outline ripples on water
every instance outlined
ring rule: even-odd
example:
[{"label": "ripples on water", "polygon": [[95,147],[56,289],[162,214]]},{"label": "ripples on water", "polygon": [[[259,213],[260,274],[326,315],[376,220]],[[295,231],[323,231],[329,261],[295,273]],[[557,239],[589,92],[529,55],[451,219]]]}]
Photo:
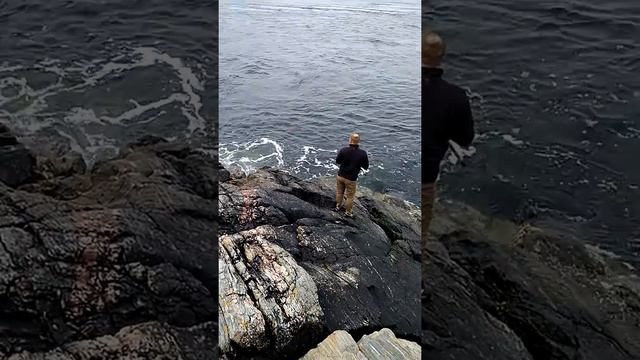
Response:
[{"label": "ripples on water", "polygon": [[63,137],[91,163],[105,156],[111,156],[123,145],[147,134],[197,141],[205,149],[213,149],[216,142],[214,117],[217,105],[203,99],[204,94],[216,91],[212,68],[215,64],[216,44],[211,29],[214,25],[215,13],[211,3],[206,1],[151,1],[144,4],[126,1],[89,2],[85,1],[46,2],[36,1],[0,1],[0,20],[3,24],[3,33],[0,38],[0,115],[26,142],[35,146],[46,137]]},{"label": "ripples on water", "polygon": [[640,169],[637,158],[640,153],[640,79],[640,3],[634,0],[599,2],[595,0],[548,2],[514,1],[473,2],[453,0],[430,2],[425,24],[443,33],[447,38],[450,51],[447,61],[447,77],[466,87],[471,96],[480,134],[467,168],[450,166],[444,175],[442,185],[449,194],[503,215],[522,216],[526,209],[538,211],[542,222],[567,229],[607,250],[622,254],[628,261],[639,265],[640,235],[638,225],[640,218]]},{"label": "ripples on water", "polygon": [[258,2],[222,1],[220,8],[220,159],[227,164],[236,163],[249,171],[265,165],[276,166],[306,178],[336,173],[334,159],[338,148],[345,146],[350,132],[357,131],[362,135],[362,148],[368,151],[372,166],[360,182],[379,191],[389,191],[414,201],[418,200],[420,172],[420,77],[419,68],[420,6],[418,2],[408,1],[383,4],[370,1],[321,1],[272,0]]}]

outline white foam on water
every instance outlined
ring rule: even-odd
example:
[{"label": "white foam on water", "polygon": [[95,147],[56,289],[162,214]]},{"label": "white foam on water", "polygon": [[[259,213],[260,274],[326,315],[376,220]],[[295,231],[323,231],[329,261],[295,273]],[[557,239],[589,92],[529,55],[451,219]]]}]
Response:
[{"label": "white foam on water", "polygon": [[292,167],[292,171],[295,173],[305,173],[313,175],[323,175],[328,171],[333,171],[339,167],[335,163],[335,157],[337,153],[337,150],[333,150],[318,148],[311,146],[303,146],[303,154],[297,159]]},{"label": "white foam on water", "polygon": [[[3,114],[11,118],[20,115],[32,115],[37,113],[46,109],[46,101],[43,100],[50,94],[55,93],[55,90],[62,88],[62,79],[65,73],[64,69],[57,66],[53,66],[56,62],[49,60],[45,60],[47,65],[41,64],[37,64],[30,68],[21,65],[13,66],[7,66],[0,68],[0,74],[5,73],[9,74],[9,77],[0,78],[0,91],[4,88],[15,85],[21,87],[16,95],[9,97],[2,97],[0,104],[0,114]],[[16,72],[26,70],[37,70],[46,73],[52,73],[57,75],[56,82],[38,90],[36,90],[30,87],[26,78],[18,78],[12,75]],[[2,107],[14,101],[20,101],[25,105],[15,113],[11,113]]]},{"label": "white foam on water", "polygon": [[[173,95],[172,100],[181,102],[190,108],[189,117],[191,123],[189,127],[191,131],[204,128],[205,121],[200,114],[202,107],[201,97],[195,92],[204,90],[203,85],[191,69],[185,66],[180,58],[173,57],[154,48],[148,47],[133,48],[129,54],[122,54],[107,62],[97,59],[90,62],[78,62],[66,69],[52,65],[61,63],[59,61],[48,59],[31,67],[33,69],[53,73],[62,78],[78,73],[84,78],[82,83],[67,87],[61,86],[61,79],[55,84],[38,91],[34,91],[26,83],[26,79],[19,79],[24,88],[22,92],[34,98],[35,102],[57,94],[63,91],[68,92],[81,90],[97,86],[108,76],[143,67],[149,67],[158,64],[164,64],[169,66],[180,80],[183,93],[178,96]],[[17,71],[27,69],[23,66],[7,66],[0,69],[0,73]],[[20,112],[24,114],[34,114],[39,108],[24,108]],[[123,119],[130,119],[132,112],[128,111],[119,116]],[[157,100],[158,106],[165,106],[167,101]],[[2,78],[0,82],[8,82],[10,78]],[[117,62],[130,58],[128,62]],[[144,106],[150,109],[152,103]],[[112,120],[115,118],[105,118],[105,120]],[[14,78],[13,83],[18,80]],[[144,112],[139,110],[138,114]]]},{"label": "white foam on water", "polygon": [[471,157],[477,153],[477,149],[473,146],[471,146],[467,149],[464,149],[454,142],[450,142],[450,144],[455,150],[461,159],[459,159],[457,155],[453,151],[449,150],[446,159],[447,162],[453,165],[457,164],[460,160],[464,160],[465,157]]},{"label": "white foam on water", "polygon": [[284,158],[283,153],[284,153],[283,149],[281,145],[275,141],[265,137],[264,137],[257,141],[252,143],[245,149],[249,150],[256,147],[260,145],[264,145],[268,144],[274,146],[275,152],[271,154],[259,158],[256,162],[262,161],[259,159],[265,159],[273,156],[278,160],[278,165],[283,166],[284,164]]},{"label": "white foam on water", "polygon": [[614,193],[618,191],[618,187],[613,181],[607,180],[601,180],[597,185],[597,187],[601,188],[609,192],[614,192]]},{"label": "white foam on water", "polygon": [[[119,125],[123,123],[123,121],[135,119],[147,112],[151,110],[157,109],[177,101],[182,103],[185,99],[186,95],[179,93],[173,93],[169,97],[162,99],[143,105],[136,103],[136,106],[132,109],[124,112],[116,117],[110,117],[106,116],[100,117],[101,121]],[[154,119],[155,117],[149,119],[137,121],[138,124],[150,122],[150,119]]]},{"label": "white foam on water", "polygon": [[524,145],[524,141],[518,139],[513,136],[514,135],[508,134],[503,134],[502,137],[504,140],[511,144],[516,146],[520,146]]},{"label": "white foam on water", "polygon": [[[250,173],[263,166],[271,165],[283,168],[285,164],[284,157],[284,149],[278,142],[266,137],[264,137],[257,140],[248,142],[241,143],[237,142],[225,143],[220,144],[219,149],[219,158],[221,163],[225,166],[238,165],[245,173]],[[276,160],[274,164],[266,160]]]},{"label": "white foam on water", "polygon": [[[13,77],[9,77],[0,79],[0,107],[7,103],[27,94],[27,90],[26,79],[20,79]],[[18,92],[14,96],[10,96],[6,97],[3,94],[3,90],[12,87],[18,87]]]},{"label": "white foam on water", "polygon": [[184,92],[189,97],[184,101],[191,106],[191,112],[187,112],[183,111],[183,113],[190,121],[189,130],[193,132],[199,129],[205,129],[205,121],[200,114],[202,107],[201,97],[194,90],[203,91],[204,89],[203,85],[190,68],[184,65],[183,61],[179,58],[160,52],[154,48],[142,47],[134,50],[143,56],[143,61],[148,61],[161,62],[170,65],[177,74],[181,82],[182,88]]},{"label": "white foam on water", "polygon": [[335,163],[335,159],[338,149],[328,149],[318,148],[311,146],[304,146],[303,149],[304,154],[298,159],[292,167],[292,173],[299,174],[312,178],[320,176],[325,176],[335,172],[340,167]]},{"label": "white foam on water", "polygon": [[[263,166],[272,166],[307,179],[331,175],[339,168],[335,161],[337,149],[327,149],[307,145],[300,147],[301,155],[285,156],[285,146],[270,138],[264,137],[257,140],[243,143],[235,142],[220,144],[219,158],[221,163],[226,166],[237,165],[245,172],[250,173]],[[289,145],[286,150],[290,155],[294,147]],[[377,164],[376,168],[384,170],[384,164]],[[366,175],[371,171],[362,169],[361,174]]]},{"label": "white foam on water", "polygon": [[585,244],[585,247],[594,255],[612,259],[619,259],[620,257],[619,255],[611,251],[602,248],[598,245],[589,244]]},{"label": "white foam on water", "polygon": [[[72,150],[82,154],[85,161],[89,166],[93,165],[97,159],[96,155],[103,151],[109,151],[115,155],[118,150],[118,146],[116,140],[107,137],[101,134],[90,134],[86,132],[81,133],[84,141],[82,146],[76,137],[69,134],[64,131],[58,131],[58,134],[68,139]],[[72,109],[64,118],[65,124],[81,126],[85,124],[100,121],[92,109],[88,109],[77,107]]]},{"label": "white foam on water", "polygon": [[304,162],[307,162],[307,157],[309,154],[312,147],[308,146],[304,146],[303,149],[303,153],[299,159],[296,161],[300,163]]},{"label": "white foam on water", "polygon": [[585,119],[584,121],[587,126],[587,127],[592,128],[600,122],[596,120]]},{"label": "white foam on water", "polygon": [[6,72],[10,73],[21,69],[24,67],[21,65],[11,65],[7,62],[5,60],[0,67],[0,73]]},{"label": "white foam on water", "polygon": [[[70,140],[71,146],[85,156],[85,160],[91,161],[94,154],[103,150],[112,151],[117,148],[118,144],[102,135],[87,135],[86,130],[91,125],[128,127],[132,124],[137,125],[151,123],[167,111],[158,110],[148,117],[144,114],[174,103],[180,104],[182,114],[188,121],[186,132],[192,133],[205,128],[206,122],[201,114],[203,105],[199,93],[204,90],[204,86],[193,71],[180,59],[151,47],[140,47],[130,49],[109,59],[94,59],[90,61],[78,61],[64,65],[61,60],[47,58],[31,66],[4,64],[0,67],[0,114],[10,119],[13,130],[19,135],[27,136],[54,125],[61,136]],[[176,77],[166,78],[166,82],[176,80],[180,83],[181,92],[165,95],[161,98],[143,102],[132,99],[128,101],[133,107],[123,104],[121,114],[109,116],[97,116],[94,108],[89,104],[83,104],[82,100],[68,108],[52,110],[51,105],[61,105],[48,103],[53,96],[72,96],[80,92],[106,88],[108,93],[109,77],[116,75],[126,76],[126,72],[139,68],[158,66],[168,66]],[[37,90],[31,87],[28,79],[21,74],[24,70],[35,76],[49,74],[56,75],[45,86]],[[78,130],[71,134],[64,129],[75,125]],[[86,137],[79,141],[76,136]],[[161,86],[163,83],[150,85]]]}]

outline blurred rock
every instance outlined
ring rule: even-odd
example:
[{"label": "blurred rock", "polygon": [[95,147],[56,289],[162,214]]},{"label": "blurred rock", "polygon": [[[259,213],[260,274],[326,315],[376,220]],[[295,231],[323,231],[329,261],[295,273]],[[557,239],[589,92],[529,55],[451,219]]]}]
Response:
[{"label": "blurred rock", "polygon": [[194,360],[215,359],[215,343],[212,336],[206,334],[215,330],[212,323],[186,328],[180,328],[154,322],[150,322],[124,328],[113,335],[107,335],[91,340],[77,341],[44,353],[37,353],[23,352],[10,356],[7,360],[83,360],[106,359],[120,360],[131,359],[175,359]]},{"label": "blurred rock", "polygon": [[32,180],[35,166],[35,160],[31,153],[12,135],[6,125],[0,124],[0,182],[11,187],[16,187]]},{"label": "blurred rock", "polygon": [[398,359],[411,360],[421,360],[421,350],[419,344],[405,340],[396,338],[392,331],[386,328],[371,334],[363,336],[361,340],[356,343],[349,333],[339,330],[334,332],[315,348],[308,352],[301,360],[323,360],[327,359],[354,360],[394,360]]},{"label": "blurred rock", "polygon": [[[231,344],[222,349],[230,358],[260,356],[271,358],[298,358],[335,330],[345,330],[357,336],[369,333],[373,330],[389,327],[400,337],[418,339],[420,332],[420,310],[419,213],[415,205],[361,191],[354,207],[355,219],[350,219],[334,211],[335,185],[322,179],[303,181],[278,170],[263,168],[244,178],[228,180],[220,183],[219,209],[220,213],[219,247],[228,252],[221,254],[221,289],[225,289],[221,296],[234,296],[233,302],[225,299],[222,313],[239,314],[245,319],[226,328],[229,338],[244,339],[230,342],[221,328],[221,346],[228,340]],[[281,344],[288,344],[285,352]]]},{"label": "blurred rock", "polygon": [[450,201],[442,201],[436,206],[427,256],[429,277],[422,304],[423,354],[427,359],[556,359],[560,360],[579,359],[591,360],[640,359],[640,281],[635,270],[631,270],[613,258],[594,253],[581,241],[561,232],[487,217],[466,205]]},{"label": "blurred rock", "polygon": [[[129,359],[131,349],[138,349],[139,358],[167,358],[208,359],[217,346],[217,314],[216,219],[217,175],[215,163],[206,155],[178,144],[156,141],[122,150],[121,156],[98,163],[88,172],[78,165],[51,171],[47,177],[32,177],[29,183],[13,189],[6,181],[0,184],[0,352],[15,359]],[[0,157],[0,170],[19,163],[28,170],[27,162],[17,162],[15,157]],[[60,155],[54,151],[49,156]]]}]

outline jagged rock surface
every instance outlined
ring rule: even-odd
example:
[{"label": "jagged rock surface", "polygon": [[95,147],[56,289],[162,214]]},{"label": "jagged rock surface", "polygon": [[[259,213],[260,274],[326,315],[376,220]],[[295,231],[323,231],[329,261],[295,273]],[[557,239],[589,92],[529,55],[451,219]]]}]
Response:
[{"label": "jagged rock surface", "polygon": [[197,360],[208,360],[215,359],[215,345],[214,337],[208,334],[215,332],[212,321],[201,325],[185,328],[171,326],[154,322],[150,322],[131,326],[123,328],[115,334],[102,336],[95,339],[74,342],[44,353],[38,353],[22,352],[11,356],[6,360],[86,360],[103,359],[126,360],[168,359]]},{"label": "jagged rock surface", "polygon": [[308,352],[301,360],[393,360],[399,359],[410,360],[417,360],[421,359],[421,354],[420,345],[414,342],[396,338],[392,331],[386,328],[371,334],[363,336],[361,340],[356,343],[349,333],[341,330],[335,331],[315,348]]},{"label": "jagged rock surface", "polygon": [[221,237],[219,245],[219,275],[220,283],[219,296],[220,330],[221,337],[220,348],[224,353],[232,352],[232,345],[245,350],[253,349],[261,351],[273,348],[277,352],[287,352],[305,345],[307,339],[316,337],[322,330],[323,313],[319,303],[315,284],[307,272],[297,264],[290,254],[274,243],[276,232],[272,226],[261,226],[255,229]]},{"label": "jagged rock surface", "polygon": [[[7,162],[19,177],[0,177],[0,353],[9,356],[26,350],[31,354],[16,358],[65,358],[67,353],[81,354],[103,345],[113,350],[98,358],[107,360],[125,358],[127,342],[142,337],[150,353],[165,348],[176,354],[188,353],[204,344],[211,349],[217,345],[217,311],[216,226],[217,168],[212,159],[185,146],[149,137],[123,150],[117,158],[102,162],[87,171],[74,154],[61,154],[66,147],[54,146],[51,154],[42,153],[0,158],[0,169],[6,169]],[[2,139],[0,155],[19,147]],[[170,338],[157,332],[171,333],[172,345],[166,343]],[[143,358],[145,349],[134,355]]]},{"label": "jagged rock surface", "polygon": [[436,206],[428,252],[428,279],[423,302],[423,355],[430,359],[510,359],[563,360],[576,359],[593,360],[640,359],[640,281],[635,273],[613,259],[596,254],[578,240],[563,234],[532,227],[519,227],[511,222],[488,218],[464,204],[447,201]]},{"label": "jagged rock surface", "polygon": [[[300,356],[321,341],[323,337],[336,330],[347,330],[356,336],[387,327],[401,337],[418,339],[420,332],[420,306],[419,215],[416,207],[393,199],[362,192],[354,208],[355,219],[348,219],[342,214],[333,212],[335,184],[326,184],[323,180],[303,181],[274,169],[262,169],[246,177],[224,174],[225,181],[220,183],[220,243],[228,243],[233,238],[235,243],[244,241],[261,242],[260,249],[281,249],[291,256],[291,261],[277,261],[283,267],[280,271],[288,273],[308,274],[316,286],[301,287],[299,297],[314,298],[316,292],[321,311],[313,311],[319,315],[305,319],[304,331],[285,332],[287,340],[294,334],[305,334],[304,341],[296,341],[297,348],[281,355],[270,340],[278,332],[271,326],[262,327],[262,321],[256,320],[257,326],[243,337],[221,324],[221,345],[230,337],[251,339],[251,342],[233,341],[225,351],[233,350],[227,356],[256,354],[255,349],[262,349],[260,354],[273,357],[282,356],[293,358]],[[221,254],[221,269],[235,268],[238,273],[247,273],[245,277],[221,277],[221,281],[229,281],[220,288],[241,289],[235,303],[220,299],[221,318],[248,306],[246,316],[257,319],[270,317],[257,314],[253,309],[263,309],[260,304],[270,297],[251,289],[262,284],[275,284],[270,273],[265,276],[264,264],[270,261],[268,257],[258,256],[252,260]],[[275,303],[288,303],[291,295],[271,290]],[[257,241],[256,232],[269,233]]]}]

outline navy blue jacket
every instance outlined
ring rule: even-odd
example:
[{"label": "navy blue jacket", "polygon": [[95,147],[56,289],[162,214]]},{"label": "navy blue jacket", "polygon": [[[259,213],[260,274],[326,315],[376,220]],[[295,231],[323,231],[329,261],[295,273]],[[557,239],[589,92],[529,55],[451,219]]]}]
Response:
[{"label": "navy blue jacket", "polygon": [[422,183],[431,183],[436,181],[440,168],[440,164],[449,146],[449,139],[464,147],[468,147],[474,139],[474,123],[468,98],[464,90],[442,79],[443,70],[439,69],[422,67]]},{"label": "navy blue jacket", "polygon": [[340,165],[338,175],[352,181],[357,180],[360,169],[369,169],[369,163],[367,154],[364,150],[360,149],[358,145],[350,145],[348,147],[344,147],[339,151],[335,162]]}]

